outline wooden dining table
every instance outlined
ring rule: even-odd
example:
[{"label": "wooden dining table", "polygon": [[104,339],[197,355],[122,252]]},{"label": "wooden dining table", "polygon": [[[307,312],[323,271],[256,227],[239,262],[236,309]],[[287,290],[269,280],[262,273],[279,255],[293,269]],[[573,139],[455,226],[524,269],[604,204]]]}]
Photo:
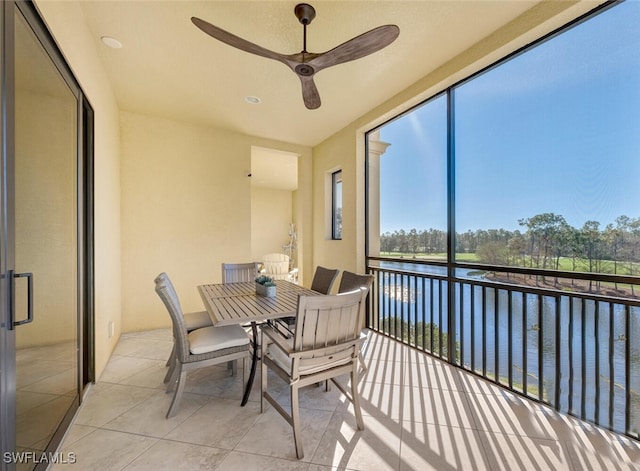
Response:
[{"label": "wooden dining table", "polygon": [[276,280],[276,296],[272,298],[263,296],[256,293],[255,282],[209,284],[201,285],[197,287],[206,309],[210,316],[214,326],[221,326],[235,324],[251,324],[253,338],[253,351],[251,369],[241,404],[243,407],[247,403],[255,376],[258,358],[258,334],[257,323],[269,320],[296,315],[299,295],[322,295],[322,294],[285,280]]}]

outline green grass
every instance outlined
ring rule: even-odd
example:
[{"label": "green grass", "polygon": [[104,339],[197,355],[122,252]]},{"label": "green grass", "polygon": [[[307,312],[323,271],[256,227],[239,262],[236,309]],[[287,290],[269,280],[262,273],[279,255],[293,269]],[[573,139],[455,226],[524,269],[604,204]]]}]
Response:
[{"label": "green grass", "polygon": [[[617,266],[614,271],[614,261],[601,261],[598,273],[605,274],[631,275],[640,276],[640,263],[618,262]],[[381,252],[379,256],[395,258],[446,261],[447,257],[446,253],[426,253],[420,252],[416,253],[390,252]],[[573,271],[585,273],[589,272],[588,267],[588,261],[581,259],[576,262],[576,268],[574,271],[574,262],[571,258],[561,257],[558,263],[558,270],[570,272]],[[456,261],[461,262],[482,262],[475,253],[456,253]],[[546,261],[548,265],[546,268],[551,270],[556,269],[556,259]],[[524,268],[529,268],[528,262],[518,266]],[[533,267],[537,269],[542,267]]]},{"label": "green grass", "polygon": [[[616,267],[613,261],[606,260],[602,261],[599,261],[597,272],[603,274],[632,275],[636,275],[640,274],[640,264],[636,263],[629,264],[629,262],[618,262]],[[561,257],[558,262],[558,271],[564,271],[589,272],[588,261],[583,259],[577,260],[574,267],[574,262],[571,258]],[[556,269],[556,259],[547,262],[548,264],[547,269]],[[594,272],[596,266],[594,263]]]},{"label": "green grass", "polygon": [[456,254],[456,261],[473,262],[478,262],[480,261],[478,257],[475,253],[460,253]]}]

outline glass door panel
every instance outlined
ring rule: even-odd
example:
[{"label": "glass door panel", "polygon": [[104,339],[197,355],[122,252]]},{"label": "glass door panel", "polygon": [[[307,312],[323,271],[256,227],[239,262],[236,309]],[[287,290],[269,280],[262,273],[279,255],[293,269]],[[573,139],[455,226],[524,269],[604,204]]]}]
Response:
[{"label": "glass door panel", "polygon": [[[15,327],[16,359],[16,451],[44,451],[69,408],[79,395],[78,350],[78,101],[20,12],[16,8],[15,29],[15,274],[32,274],[15,279],[15,321],[25,320],[31,307],[34,320]],[[27,288],[32,281],[32,294]]]}]

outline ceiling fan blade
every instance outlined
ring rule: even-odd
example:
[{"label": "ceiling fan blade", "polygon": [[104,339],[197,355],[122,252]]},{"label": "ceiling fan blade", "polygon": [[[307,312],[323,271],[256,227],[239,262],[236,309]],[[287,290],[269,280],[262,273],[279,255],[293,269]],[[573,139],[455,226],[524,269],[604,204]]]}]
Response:
[{"label": "ceiling fan blade", "polygon": [[324,53],[308,62],[313,67],[316,72],[324,68],[361,58],[382,49],[392,43],[399,36],[399,28],[395,25],[385,25],[373,29],[354,38]]},{"label": "ceiling fan blade", "polygon": [[191,20],[193,24],[207,34],[218,40],[231,46],[250,53],[272,59],[287,63],[284,55],[269,50],[237,36],[196,17],[192,17]]},{"label": "ceiling fan blade", "polygon": [[321,104],[321,100],[316,86],[313,80],[313,76],[304,76],[298,75],[300,78],[302,86],[303,101],[308,109],[315,109],[319,108]]}]

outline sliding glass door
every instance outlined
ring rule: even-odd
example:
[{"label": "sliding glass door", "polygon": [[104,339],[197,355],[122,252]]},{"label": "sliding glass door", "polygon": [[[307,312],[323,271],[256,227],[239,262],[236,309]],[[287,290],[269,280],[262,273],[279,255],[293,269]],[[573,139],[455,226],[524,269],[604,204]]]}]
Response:
[{"label": "sliding glass door", "polygon": [[5,2],[4,7],[4,31],[13,33],[4,37],[4,76],[3,98],[5,113],[3,169],[2,176],[4,201],[2,243],[3,269],[2,304],[3,308],[1,378],[3,395],[1,412],[3,424],[2,469],[44,469],[51,460],[64,458],[51,455],[79,403],[83,386],[89,379],[89,368],[82,364],[86,356],[86,327],[89,311],[86,296],[88,221],[86,207],[87,196],[86,143],[87,105],[77,84],[64,65],[32,4]]},{"label": "sliding glass door", "polygon": [[16,327],[16,445],[18,449],[41,452],[45,449],[66,413],[78,396],[78,255],[78,100],[60,74],[20,12],[15,13],[15,187],[14,212],[15,258],[14,305],[15,321],[28,323]]}]

